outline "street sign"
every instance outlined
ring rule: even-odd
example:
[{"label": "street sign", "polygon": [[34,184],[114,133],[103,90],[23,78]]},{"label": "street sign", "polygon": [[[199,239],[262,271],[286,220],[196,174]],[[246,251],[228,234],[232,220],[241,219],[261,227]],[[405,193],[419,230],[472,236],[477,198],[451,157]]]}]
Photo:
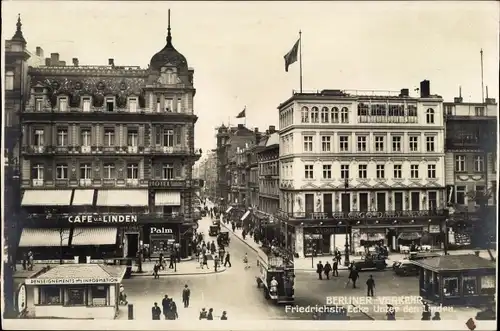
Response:
[{"label": "street sign", "polygon": [[16,300],[17,306],[16,304],[18,314],[21,315],[22,315],[27,308],[26,305],[26,286],[25,284],[21,284],[18,290],[17,295],[17,302]]}]

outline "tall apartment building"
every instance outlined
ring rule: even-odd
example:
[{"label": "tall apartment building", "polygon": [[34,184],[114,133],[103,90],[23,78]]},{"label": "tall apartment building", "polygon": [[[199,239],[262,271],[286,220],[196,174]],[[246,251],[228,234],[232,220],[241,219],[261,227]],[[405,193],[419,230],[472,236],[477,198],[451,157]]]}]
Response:
[{"label": "tall apartment building", "polygon": [[258,206],[259,206],[258,210],[268,218],[275,215],[279,208],[279,133],[275,131],[275,127],[271,126],[269,129],[269,135],[263,140],[265,140],[261,150],[257,153],[258,163],[259,200]]},{"label": "tall apartment building", "polygon": [[300,255],[329,254],[336,248],[343,250],[346,245],[350,251],[379,242],[393,250],[419,239],[429,244],[436,245],[442,240],[445,215],[444,120],[441,97],[430,94],[430,81],[422,81],[420,88],[420,97],[410,97],[408,89],[402,89],[400,93],[387,93],[383,94],[329,90],[313,93],[297,93],[279,105],[280,127],[280,206],[282,210],[278,215],[287,225],[287,245]]},{"label": "tall apartment building", "polygon": [[486,228],[492,234],[496,234],[497,177],[497,131],[498,107],[495,99],[487,97],[484,102],[464,102],[461,96],[455,98],[453,102],[445,102],[444,107],[446,127],[446,142],[445,147],[447,198],[450,208],[449,238],[451,244],[457,247],[471,245],[475,247],[482,247],[489,241],[484,237]]},{"label": "tall apartment building", "polygon": [[194,150],[194,126],[197,120],[193,107],[193,99],[196,91],[193,84],[194,69],[190,68],[185,57],[174,48],[169,21],[165,47],[152,56],[148,69],[118,65],[110,58],[107,65],[81,65],[76,57],[69,66],[59,59],[59,54],[53,53],[43,66],[29,68],[28,73],[30,79],[29,96],[21,115],[22,138],[21,143],[21,169],[22,207],[28,215],[19,243],[20,248],[30,249],[40,256],[34,258],[71,259],[79,255],[80,260],[109,258],[136,259],[144,247],[152,256],[167,255],[176,247],[185,258],[193,227],[193,197],[192,166],[201,155]]}]

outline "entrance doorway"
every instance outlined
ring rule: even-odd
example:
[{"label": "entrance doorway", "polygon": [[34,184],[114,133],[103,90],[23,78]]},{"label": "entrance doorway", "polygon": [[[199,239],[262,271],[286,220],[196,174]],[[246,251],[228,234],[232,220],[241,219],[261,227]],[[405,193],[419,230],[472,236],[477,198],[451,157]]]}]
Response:
[{"label": "entrance doorway", "polygon": [[127,250],[126,257],[132,257],[132,258],[136,257],[138,252],[139,246],[139,234],[137,233],[126,233],[127,239]]}]

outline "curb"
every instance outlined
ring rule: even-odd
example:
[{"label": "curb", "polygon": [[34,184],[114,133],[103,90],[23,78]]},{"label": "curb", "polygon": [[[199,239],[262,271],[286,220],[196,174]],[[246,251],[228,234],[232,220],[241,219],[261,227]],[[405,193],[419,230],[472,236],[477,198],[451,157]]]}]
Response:
[{"label": "curb", "polygon": [[258,254],[259,253],[258,250],[253,247],[242,238],[236,235],[227,225],[222,222],[221,221],[221,225],[229,231],[233,236],[237,238],[251,249],[256,253]]},{"label": "curb", "polygon": [[[178,273],[174,272],[174,273],[163,274],[159,274],[160,278],[162,277],[181,276],[186,276],[203,275],[207,275],[221,273],[227,270],[228,269],[224,268],[222,269],[218,269],[217,271],[213,271],[205,273]],[[131,278],[140,277],[152,277],[153,275],[149,272],[145,272],[141,273],[133,273],[131,274]]]}]

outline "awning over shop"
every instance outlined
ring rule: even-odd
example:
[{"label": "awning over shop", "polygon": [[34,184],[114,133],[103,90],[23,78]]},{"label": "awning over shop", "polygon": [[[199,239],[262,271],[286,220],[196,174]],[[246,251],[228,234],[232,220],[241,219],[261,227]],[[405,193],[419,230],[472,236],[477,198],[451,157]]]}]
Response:
[{"label": "awning over shop", "polygon": [[71,202],[71,198],[72,190],[26,190],[23,195],[21,205],[24,206],[69,206]]},{"label": "awning over shop", "polygon": [[180,206],[181,204],[181,197],[180,192],[170,191],[156,191],[155,194],[155,206]]},{"label": "awning over shop", "polygon": [[96,206],[110,206],[120,207],[124,206],[137,207],[141,207],[148,206],[148,190],[142,189],[123,189],[118,190],[99,190],[97,200]]},{"label": "awning over shop", "polygon": [[70,233],[70,229],[50,228],[24,228],[22,232],[20,240],[19,247],[53,247],[68,246],[68,242]]},{"label": "awning over shop", "polygon": [[71,244],[77,246],[100,245],[112,245],[116,244],[117,240],[117,228],[113,227],[93,227],[89,228],[75,228],[73,231],[72,240]]},{"label": "awning over shop", "polygon": [[226,213],[228,213],[234,208],[230,206],[225,212]]},{"label": "awning over shop", "polygon": [[75,206],[89,206],[93,205],[94,194],[94,190],[92,189],[85,189],[83,190],[75,189],[73,199],[72,205]]},{"label": "awning over shop", "polygon": [[250,212],[249,210],[247,211],[246,211],[244,215],[241,217],[241,221],[243,221],[249,216]]},{"label": "awning over shop", "polygon": [[417,232],[403,232],[399,234],[398,239],[399,240],[406,240],[410,241],[417,240],[421,238],[421,235]]}]

